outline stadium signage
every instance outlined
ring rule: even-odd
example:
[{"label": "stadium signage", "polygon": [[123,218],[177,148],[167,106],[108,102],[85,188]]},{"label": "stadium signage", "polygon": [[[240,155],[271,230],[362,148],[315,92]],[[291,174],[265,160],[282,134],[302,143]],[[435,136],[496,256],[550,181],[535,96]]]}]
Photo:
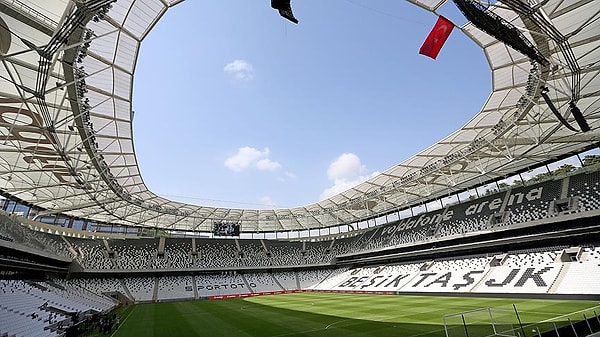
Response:
[{"label": "stadium signage", "polygon": [[[535,272],[535,268],[526,268],[525,270],[514,284],[515,287],[523,287],[528,280],[532,280],[537,287],[547,287],[548,285],[545,281],[541,276],[543,274],[552,269],[554,267],[548,266],[536,271]],[[493,278],[488,279],[485,283],[486,286],[491,287],[503,287],[510,284],[516,277],[520,273],[521,269],[519,268],[515,268],[510,271],[502,281],[497,280]]]},{"label": "stadium signage", "polygon": [[411,291],[420,290],[468,291],[480,281],[484,281],[482,285],[484,288],[513,287],[522,287],[526,285],[534,286],[540,289],[547,288],[550,283],[542,276],[554,267],[548,266],[537,270],[533,267],[525,268],[512,268],[507,274],[503,273],[494,273],[494,275],[484,278],[485,270],[450,271],[430,272],[408,273],[381,275],[372,275],[352,276],[337,285],[334,289],[367,290],[398,290]]},{"label": "stadium signage", "polygon": [[[198,290],[209,290],[207,291],[220,290],[241,289],[245,289],[245,284],[243,283],[231,283],[227,284],[226,283],[222,284],[216,284],[200,285],[198,286]],[[249,283],[249,286],[252,288],[256,287],[256,283]]]},{"label": "stadium signage", "polygon": [[402,221],[398,224],[394,226],[390,226],[383,229],[383,234],[392,234],[399,231],[407,230],[419,227],[428,226],[437,223],[441,221],[447,221],[453,218],[454,213],[452,210],[448,210],[448,211],[444,213],[430,214],[424,214],[418,217],[414,217],[408,218]]},{"label": "stadium signage", "polygon": [[[432,272],[419,274],[419,280],[410,287],[419,287],[422,283],[424,287],[429,287],[436,284],[443,288],[447,287],[450,282],[452,278],[452,272],[447,272],[439,276],[438,275],[440,274]],[[454,283],[450,286],[455,290],[459,290],[461,288],[466,287],[475,283],[476,279],[471,276],[477,274],[481,274],[485,271],[481,270],[474,270],[463,274],[461,280],[465,280],[465,283]],[[434,277],[432,281],[432,276]]]},{"label": "stadium signage", "polygon": [[[525,200],[530,201],[541,199],[542,195],[543,187],[539,187],[530,189],[526,192],[520,193],[522,192],[512,193],[509,197],[507,206],[510,206],[523,203]],[[490,201],[485,201],[471,205],[465,210],[465,215],[472,215],[480,213],[484,210],[488,210],[492,211],[497,210],[501,208],[503,202],[503,198],[496,198]]]},{"label": "stadium signage", "polygon": [[[455,213],[453,209],[448,209],[444,212],[440,212],[435,214],[426,213],[421,215],[408,218],[402,220],[397,224],[392,226],[384,227],[382,231],[382,235],[388,235],[407,230],[429,226],[451,220],[454,218]],[[478,214],[484,212],[501,210],[505,197],[499,197],[491,200],[471,204],[467,207],[463,216],[469,216]],[[532,188],[523,192],[518,192],[510,194],[507,201],[506,206],[510,206],[541,199],[542,197],[543,187]]]},{"label": "stadium signage", "polygon": [[[4,141],[17,142],[24,155],[20,158],[29,165],[36,164],[42,171],[49,172],[63,185],[78,189],[92,190],[93,186],[84,180],[74,168],[67,164],[68,155],[62,155],[56,150],[59,146],[52,131],[55,125],[44,126],[44,119],[39,113],[20,107],[5,105],[0,105],[0,126],[6,129],[8,134],[0,136]],[[112,186],[115,190],[136,205],[144,207],[155,211],[174,215],[189,216],[191,212],[144,202],[138,199],[133,198],[120,186]],[[0,98],[0,103],[9,104],[13,103],[24,104],[20,100],[5,98]],[[103,158],[102,154],[98,154],[98,158]],[[102,161],[100,165],[107,165]]]},{"label": "stadium signage", "polygon": [[397,288],[402,280],[410,276],[410,274],[403,274],[395,275],[391,274],[386,276],[383,275],[369,276],[351,277],[339,285],[337,287],[344,288],[358,288],[363,289],[371,287],[381,287],[386,288],[392,286],[393,288]]},{"label": "stadium signage", "polygon": [[[81,178],[77,176],[76,172],[65,164],[63,157],[55,150],[56,143],[48,127],[43,127],[43,119],[39,114],[23,108],[3,105],[0,105],[0,125],[8,130],[8,135],[3,136],[3,141],[18,141],[23,152],[31,151],[33,154],[21,156],[22,160],[29,164],[36,162],[42,170],[51,172],[62,184],[79,189],[91,189],[91,186],[82,182]],[[5,103],[22,103],[21,101],[12,99],[0,98],[0,102]],[[75,177],[75,182],[71,180]]]}]

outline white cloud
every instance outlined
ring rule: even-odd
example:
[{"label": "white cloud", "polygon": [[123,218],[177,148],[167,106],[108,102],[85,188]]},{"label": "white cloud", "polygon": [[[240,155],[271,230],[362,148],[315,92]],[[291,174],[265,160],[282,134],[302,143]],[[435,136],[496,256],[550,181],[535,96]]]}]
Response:
[{"label": "white cloud", "polygon": [[276,207],[276,203],[271,197],[267,196],[262,196],[264,197],[260,197],[259,200],[260,204],[266,206],[270,208],[274,208]]},{"label": "white cloud", "polygon": [[243,147],[239,148],[237,153],[231,157],[227,158],[224,165],[234,171],[239,172],[244,170],[264,156],[269,156],[269,149],[264,149],[267,151],[263,152],[251,147]]},{"label": "white cloud", "polygon": [[327,170],[327,175],[330,180],[354,180],[358,176],[359,176],[366,171],[366,167],[361,163],[360,158],[356,155],[352,153],[344,153],[331,163]]},{"label": "white cloud", "polygon": [[333,181],[333,185],[322,192],[320,196],[321,200],[333,196],[357,185],[379,174],[378,172],[367,173],[367,169],[358,156],[352,153],[344,153],[334,160],[329,166],[327,170],[328,179]]},{"label": "white cloud", "polygon": [[268,158],[264,158],[256,162],[256,166],[259,170],[272,171],[279,169],[282,165],[277,162],[272,161]]},{"label": "white cloud", "polygon": [[247,81],[251,80],[254,76],[254,70],[251,64],[244,60],[235,60],[228,64],[224,68],[224,72],[233,76],[235,80],[242,81]]},{"label": "white cloud", "polygon": [[278,177],[277,180],[281,182],[285,182],[287,181],[296,179],[297,177],[295,173],[288,171],[287,171],[283,173],[283,176]]},{"label": "white cloud", "polygon": [[246,147],[239,148],[236,154],[226,159],[224,165],[233,171],[240,172],[248,168],[253,167],[259,170],[266,171],[273,171],[280,168],[281,164],[269,158],[270,154],[269,148],[266,148],[261,151],[255,148],[246,146]]}]

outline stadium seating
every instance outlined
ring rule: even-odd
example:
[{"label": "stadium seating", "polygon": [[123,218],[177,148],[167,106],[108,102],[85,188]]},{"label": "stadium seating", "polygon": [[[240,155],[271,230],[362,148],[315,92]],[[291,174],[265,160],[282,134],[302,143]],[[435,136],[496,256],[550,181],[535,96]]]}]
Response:
[{"label": "stadium seating", "polygon": [[184,276],[165,276],[158,278],[157,298],[155,299],[159,301],[194,299],[195,297],[194,292],[193,277],[189,275]]},{"label": "stadium seating", "polygon": [[247,273],[243,275],[243,276],[248,284],[251,285],[252,293],[261,293],[268,292],[281,291],[285,290],[274,278],[271,273]]},{"label": "stadium seating", "polygon": [[79,289],[60,280],[60,284],[53,281],[31,281],[27,282],[19,280],[0,280],[0,335],[15,336],[59,336],[64,334],[63,327],[67,327],[75,320],[81,319],[84,314],[111,310],[116,305],[114,301],[80,288]]},{"label": "stadium seating", "polygon": [[600,248],[584,248],[579,261],[560,261],[560,255],[565,247],[550,247],[546,250],[539,251],[533,250],[527,251],[509,252],[501,265],[491,267],[489,257],[458,258],[435,261],[394,265],[386,265],[346,270],[336,270],[325,280],[313,288],[319,290],[352,291],[367,291],[382,292],[386,291],[409,292],[440,292],[506,293],[541,294],[547,293],[560,294],[600,294]]},{"label": "stadium seating", "polygon": [[[596,196],[595,183],[600,178],[598,173],[584,171],[561,179],[549,180],[531,185],[520,186],[499,192],[493,191],[481,198],[471,199],[429,212],[423,213],[338,238],[303,241],[232,239],[216,239],[196,238],[196,253],[192,252],[192,238],[164,238],[164,250],[159,252],[159,238],[145,238],[116,240],[88,239],[61,236],[48,233],[32,231],[7,214],[0,214],[4,220],[0,233],[7,239],[23,243],[36,249],[75,259],[86,270],[171,270],[273,267],[319,265],[330,265],[336,256],[384,249],[469,235],[475,235],[558,215],[549,208],[554,201],[568,197],[578,197],[578,213],[600,208],[600,199]],[[564,186],[568,186],[568,195],[562,195]]]},{"label": "stadium seating", "polygon": [[278,272],[273,272],[272,276],[279,286],[284,290],[296,290],[301,289],[295,272],[291,271],[280,271]]},{"label": "stadium seating", "polygon": [[60,236],[48,234],[46,235],[29,229],[20,223],[17,218],[0,211],[0,239],[11,242],[23,245],[45,253],[71,258],[74,256],[68,251],[67,246]]},{"label": "stadium seating", "polygon": [[114,259],[116,263],[116,269],[153,269],[156,267],[155,263],[157,254],[158,244],[158,240],[154,239],[145,239],[133,240],[111,240],[108,244],[110,248],[114,253]]},{"label": "stadium seating", "polygon": [[309,289],[313,288],[323,281],[331,274],[331,270],[323,269],[318,269],[314,270],[306,270],[297,272],[297,276],[299,287],[299,289]]},{"label": "stadium seating", "polygon": [[104,296],[100,293],[94,293],[85,288],[73,284],[64,280],[58,279],[53,279],[51,284],[44,282],[38,282],[38,283],[51,290],[56,294],[57,298],[71,302],[71,308],[78,308],[83,311],[93,310],[97,312],[109,311],[119,303],[109,297]]},{"label": "stadium seating", "polygon": [[77,253],[76,259],[84,269],[100,270],[113,269],[114,267],[113,261],[109,257],[107,251],[102,240],[82,239],[69,237],[67,239],[71,244],[73,248]]},{"label": "stadium seating", "polygon": [[598,194],[600,181],[600,172],[596,171],[589,172],[585,172],[581,174],[574,175],[569,177],[568,196],[572,197],[576,196],[580,198],[579,200],[577,212],[581,212],[600,209],[600,195]]},{"label": "stadium seating", "polygon": [[[103,239],[66,236],[32,230],[10,215],[0,212],[0,240],[25,246],[32,250],[72,259],[84,270],[76,278],[39,281],[33,285],[20,281],[0,281],[2,294],[11,293],[0,298],[0,320],[10,320],[16,314],[23,323],[11,328],[14,334],[51,336],[58,335],[56,324],[61,321],[68,322],[70,314],[90,310],[96,312],[109,310],[115,306],[117,298],[140,302],[188,300],[218,296],[248,295],[299,290],[404,293],[490,293],[600,295],[600,245],[585,245],[578,247],[563,245],[549,245],[544,248],[510,251],[492,251],[482,255],[409,260],[403,263],[380,264],[351,268],[336,266],[336,257],[396,249],[409,250],[416,243],[435,243],[465,236],[471,237],[509,228],[526,228],[528,233],[536,233],[535,228],[529,229],[526,224],[547,218],[557,222],[563,214],[597,211],[600,207],[598,192],[599,173],[583,171],[569,176],[488,193],[484,197],[450,205],[430,212],[421,213],[383,225],[334,236],[308,240],[225,239],[180,237]],[[575,200],[567,198],[576,198],[575,209],[558,210],[552,208],[558,200]],[[52,314],[39,308],[46,302],[55,310]]]},{"label": "stadium seating", "polygon": [[130,277],[122,279],[124,288],[126,288],[126,292],[130,294],[133,300],[137,302],[151,302],[156,300],[154,293],[156,288],[155,287],[157,282],[156,278],[152,277]]},{"label": "stadium seating", "polygon": [[326,241],[317,241],[313,242],[309,241],[305,242],[304,256],[304,260],[305,264],[309,265],[313,265],[326,264],[330,263],[334,256],[333,257],[332,253],[330,249],[332,243],[331,239]]},{"label": "stadium seating", "polygon": [[207,244],[200,245],[199,254],[195,267],[200,268],[213,268],[236,267],[243,266],[236,246],[234,240],[220,239],[216,239],[213,241],[206,241]]},{"label": "stadium seating", "polygon": [[[127,293],[122,284],[118,279],[112,278],[72,278],[74,279],[63,280],[64,284],[68,284],[72,287],[77,287],[85,290],[102,297],[107,300],[104,301],[113,301],[113,306],[115,301],[111,295],[117,293],[123,294],[125,297]],[[55,283],[59,281],[55,279]]]},{"label": "stadium seating", "polygon": [[[268,249],[270,258],[272,265],[281,266],[294,266],[308,264],[306,260],[306,252],[303,253],[302,242],[297,241],[293,242],[274,241],[270,240],[264,240],[265,243]],[[312,260],[312,253],[311,258]]]},{"label": "stadium seating", "polygon": [[252,283],[247,283],[241,274],[233,273],[223,273],[219,274],[214,274],[196,275],[196,284],[199,298],[205,298],[211,296],[220,296],[236,294],[247,294],[252,293],[252,289],[255,285]]},{"label": "stadium seating", "polygon": [[600,294],[600,247],[587,247],[583,249],[583,253],[578,261],[565,262],[563,275],[558,284],[554,288],[554,293],[569,294]]},{"label": "stadium seating", "polygon": [[497,224],[499,226],[504,226],[529,222],[534,220],[546,218],[550,216],[549,209],[549,205],[553,200],[560,199],[561,192],[562,180],[551,180],[535,185],[521,187],[510,190],[505,211],[509,213],[506,222]]},{"label": "stadium seating", "polygon": [[188,269],[192,268],[194,263],[192,253],[192,244],[191,239],[179,238],[167,238],[165,246],[164,257],[158,257],[159,260],[162,259],[168,262],[163,267],[174,269]]},{"label": "stadium seating", "polygon": [[264,248],[261,240],[236,240],[240,248],[239,253],[242,265],[252,267],[265,266],[269,266],[272,262],[270,258]]}]

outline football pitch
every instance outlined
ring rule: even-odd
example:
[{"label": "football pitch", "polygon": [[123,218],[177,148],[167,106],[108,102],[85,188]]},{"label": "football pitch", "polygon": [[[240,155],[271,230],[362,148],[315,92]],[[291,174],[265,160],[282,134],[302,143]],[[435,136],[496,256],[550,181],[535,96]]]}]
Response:
[{"label": "football pitch", "polygon": [[[287,294],[208,301],[208,300],[131,305],[120,313],[121,326],[111,335],[116,337],[149,336],[245,336],[259,337],[334,336],[338,337],[393,336],[408,337],[412,336],[435,337],[446,336],[446,328],[451,336],[486,336],[514,329],[513,333],[503,334],[511,336],[538,336],[537,332],[568,324],[568,320],[577,321],[582,320],[584,315],[589,318],[600,312],[599,301],[553,300],[457,297],[411,296],[352,294],[307,293]],[[514,314],[516,306],[520,318]],[[462,325],[463,319],[467,326]]]}]

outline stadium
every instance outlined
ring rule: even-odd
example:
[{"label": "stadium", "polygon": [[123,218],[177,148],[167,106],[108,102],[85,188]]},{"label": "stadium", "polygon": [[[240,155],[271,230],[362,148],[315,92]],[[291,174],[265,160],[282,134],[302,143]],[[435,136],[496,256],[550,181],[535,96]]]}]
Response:
[{"label": "stadium", "polygon": [[[150,191],[142,179],[133,140],[133,80],[142,42],[171,8],[182,5],[180,0],[25,0],[0,0],[0,195],[0,336],[395,336],[591,336],[600,332],[600,121],[600,0],[513,0],[497,1],[461,0],[406,0],[436,18],[442,5],[457,7],[468,23],[455,28],[483,50],[492,80],[492,90],[482,108],[461,128],[387,170],[340,193],[308,205],[288,208],[238,208],[197,205],[171,200]],[[262,6],[288,26],[299,23],[289,1],[274,0]],[[420,52],[435,59],[448,28],[438,21]]]}]

